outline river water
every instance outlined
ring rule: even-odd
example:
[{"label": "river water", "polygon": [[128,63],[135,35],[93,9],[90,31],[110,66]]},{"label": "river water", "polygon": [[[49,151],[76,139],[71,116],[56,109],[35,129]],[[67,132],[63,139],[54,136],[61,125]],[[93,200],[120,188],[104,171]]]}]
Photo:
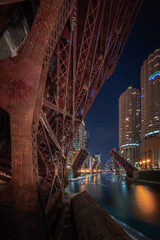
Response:
[{"label": "river water", "polygon": [[104,173],[93,176],[86,176],[85,180],[81,180],[74,182],[70,182],[69,186],[72,193],[82,192],[86,190],[107,212],[109,214],[133,228],[154,240],[160,240],[160,185],[152,184],[132,183],[126,182],[118,178],[113,174],[107,173]]}]

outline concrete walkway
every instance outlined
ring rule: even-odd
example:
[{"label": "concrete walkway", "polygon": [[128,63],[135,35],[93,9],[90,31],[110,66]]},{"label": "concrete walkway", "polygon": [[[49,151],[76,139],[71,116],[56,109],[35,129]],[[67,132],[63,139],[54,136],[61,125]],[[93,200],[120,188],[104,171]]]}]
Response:
[{"label": "concrete walkway", "polygon": [[59,217],[59,221],[57,225],[56,230],[54,237],[54,240],[112,240],[131,240],[132,238],[126,234],[122,228],[107,214],[105,210],[101,208],[99,204],[85,191],[75,195],[71,195],[66,199],[66,203],[64,208],[61,212],[61,216]]}]

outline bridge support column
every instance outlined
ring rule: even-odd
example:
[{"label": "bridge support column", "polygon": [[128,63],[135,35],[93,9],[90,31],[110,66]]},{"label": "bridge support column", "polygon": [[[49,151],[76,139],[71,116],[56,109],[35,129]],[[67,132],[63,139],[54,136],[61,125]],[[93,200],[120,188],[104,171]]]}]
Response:
[{"label": "bridge support column", "polygon": [[[0,196],[0,213],[1,217],[0,238],[7,240],[17,240],[21,239],[26,240],[42,240],[49,239],[49,235],[46,230],[47,228],[47,223],[44,219],[44,213],[40,210],[38,190],[36,183],[36,178],[38,179],[35,167],[37,167],[33,157],[36,153],[37,149],[32,149],[32,127],[33,117],[39,85],[43,59],[45,55],[45,51],[56,21],[59,12],[63,4],[63,0],[52,0],[48,1],[42,0],[31,30],[26,40],[25,45],[19,55],[15,59],[2,62],[0,66],[2,73],[0,74],[1,90],[0,100],[2,100],[1,105],[10,115],[11,145],[12,178],[8,186]],[[42,99],[39,99],[39,106],[42,102]]]}]

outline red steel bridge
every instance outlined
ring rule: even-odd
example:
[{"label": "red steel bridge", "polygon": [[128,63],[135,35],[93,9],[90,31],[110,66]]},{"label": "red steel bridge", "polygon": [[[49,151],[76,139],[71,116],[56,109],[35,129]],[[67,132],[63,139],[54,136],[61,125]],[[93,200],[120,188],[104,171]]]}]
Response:
[{"label": "red steel bridge", "polygon": [[135,173],[138,173],[138,169],[136,168],[130,163],[120,155],[114,150],[112,149],[110,153],[111,156],[113,161],[114,161],[115,167],[117,170],[118,172],[119,170],[119,164],[124,168],[128,177],[133,178],[135,175],[135,178],[137,174]]},{"label": "red steel bridge", "polygon": [[82,167],[82,166],[88,154],[84,149],[81,149],[78,155],[73,164],[73,173],[74,177],[78,177],[80,174],[81,173],[77,171]]},{"label": "red steel bridge", "polygon": [[[51,211],[53,204],[60,201],[64,188],[68,185],[66,170],[67,155],[77,131],[104,82],[110,77],[115,68],[141,4],[142,0],[50,0],[30,1],[2,0],[0,4],[1,20],[0,31],[3,32],[9,19],[14,13],[15,4],[24,4],[27,8],[27,14],[31,14],[28,9],[36,3],[34,10],[34,18],[27,35],[23,41],[18,45],[15,56],[6,58],[0,61],[0,114],[1,120],[0,124],[2,135],[0,146],[0,179],[5,181],[9,184],[0,195],[0,204],[1,226],[0,233],[1,239],[50,239]],[[13,20],[18,21],[15,14]]]}]

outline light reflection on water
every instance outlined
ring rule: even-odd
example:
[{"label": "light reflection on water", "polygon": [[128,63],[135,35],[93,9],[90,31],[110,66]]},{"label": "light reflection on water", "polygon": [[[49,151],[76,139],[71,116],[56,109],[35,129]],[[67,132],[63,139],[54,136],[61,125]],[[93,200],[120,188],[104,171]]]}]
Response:
[{"label": "light reflection on water", "polygon": [[145,219],[148,222],[155,222],[156,224],[156,213],[158,209],[157,203],[156,200],[156,195],[148,189],[143,185],[138,185],[140,186],[136,186],[135,193],[135,200],[137,204],[137,209],[136,207],[137,214],[141,219]]},{"label": "light reflection on water", "polygon": [[160,239],[160,185],[146,185],[135,183],[128,183],[124,181],[119,182],[119,180],[116,175],[106,174],[100,174],[97,176],[88,176],[83,182],[81,181],[75,182],[70,184],[71,191],[75,192],[88,191],[95,200],[111,215],[112,215],[118,219],[153,239],[158,240]]}]

